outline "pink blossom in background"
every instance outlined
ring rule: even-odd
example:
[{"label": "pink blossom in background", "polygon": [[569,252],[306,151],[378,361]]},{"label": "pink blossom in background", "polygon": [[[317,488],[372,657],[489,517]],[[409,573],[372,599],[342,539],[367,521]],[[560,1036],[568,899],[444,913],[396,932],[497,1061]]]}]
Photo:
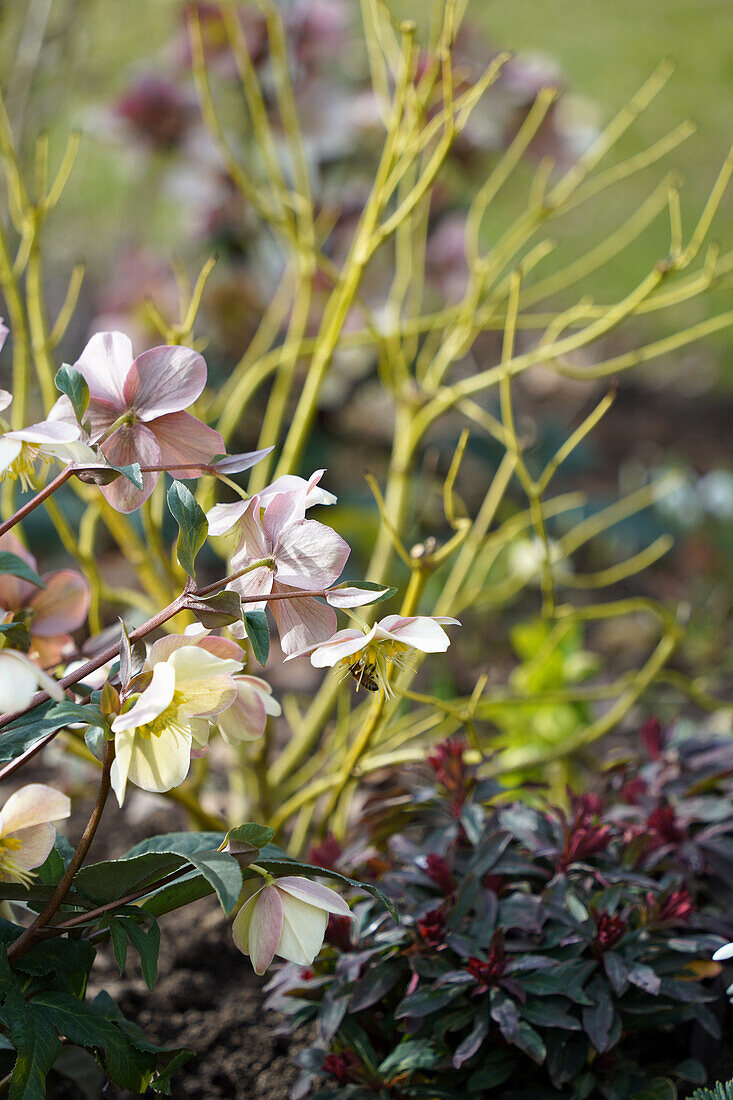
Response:
[{"label": "pink blossom in background", "polygon": [[[77,630],[85,621],[88,613],[90,597],[89,587],[84,577],[75,571],[66,569],[42,575],[45,588],[39,588],[30,582],[6,573],[0,576],[0,619],[8,622],[16,616],[25,620],[31,635],[30,657],[42,668],[53,668],[73,646],[72,632]],[[0,538],[0,552],[9,552],[21,558],[35,571],[37,567],[36,558],[27,551],[12,533],[7,533]]]},{"label": "pink blossom in background", "polygon": [[[191,478],[197,475],[195,470],[180,468],[190,464],[206,464],[217,454],[224,454],[225,446],[220,434],[183,410],[195,402],[206,385],[207,370],[203,357],[192,349],[176,346],[162,346],[148,350],[134,359],[130,339],[120,332],[104,332],[92,337],[74,366],[86,380],[90,393],[91,442],[98,442],[105,457],[114,465],[164,465],[173,477]],[[139,490],[125,477],[100,488],[112,506],[125,513],[133,512],[150,496],[158,479],[158,472],[143,473],[143,489]],[[50,417],[58,422],[76,423],[69,399],[62,395],[51,410]]]}]

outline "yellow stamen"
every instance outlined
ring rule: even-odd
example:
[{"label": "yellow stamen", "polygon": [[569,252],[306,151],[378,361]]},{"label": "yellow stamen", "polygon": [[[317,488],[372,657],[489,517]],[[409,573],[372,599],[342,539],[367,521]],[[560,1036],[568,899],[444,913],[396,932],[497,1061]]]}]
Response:
[{"label": "yellow stamen", "polygon": [[19,865],[11,853],[21,850],[22,842],[17,836],[0,837],[0,881],[17,882],[28,888],[32,883],[36,873]]}]

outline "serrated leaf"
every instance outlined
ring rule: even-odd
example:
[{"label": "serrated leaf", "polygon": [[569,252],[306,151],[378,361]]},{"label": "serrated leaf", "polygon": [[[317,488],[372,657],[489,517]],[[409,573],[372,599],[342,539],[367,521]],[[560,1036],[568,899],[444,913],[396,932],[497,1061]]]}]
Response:
[{"label": "serrated leaf", "polygon": [[47,1095],[46,1078],[62,1047],[55,1029],[44,1013],[28,1003],[17,989],[11,989],[7,994],[0,1010],[0,1016],[7,1027],[12,1041],[17,1051],[17,1055],[8,1092],[8,1100],[42,1100]]},{"label": "serrated leaf", "polygon": [[90,399],[89,387],[83,375],[71,365],[65,364],[56,373],[54,381],[57,389],[68,397],[78,423],[81,425],[88,407]]},{"label": "serrated leaf", "polygon": [[265,666],[269,655],[270,639],[268,622],[264,611],[244,611],[244,624],[246,633],[256,659],[260,665]]},{"label": "serrated leaf", "polygon": [[205,514],[189,489],[179,481],[174,480],[167,493],[167,501],[169,509],[179,527],[179,535],[177,545],[177,559],[188,575],[193,578],[195,574],[195,559],[205,541],[208,531],[208,524]]},{"label": "serrated leaf", "polygon": [[27,581],[36,586],[43,589],[45,585],[41,578],[33,568],[25,561],[17,555],[3,550],[0,554],[0,574],[7,574],[15,576]]}]

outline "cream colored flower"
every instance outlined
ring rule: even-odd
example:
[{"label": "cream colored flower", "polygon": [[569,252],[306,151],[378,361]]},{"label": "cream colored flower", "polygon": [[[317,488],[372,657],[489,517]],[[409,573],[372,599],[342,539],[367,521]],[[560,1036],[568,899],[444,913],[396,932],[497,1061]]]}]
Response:
[{"label": "cream colored flower", "polygon": [[242,662],[219,657],[195,644],[178,647],[163,659],[153,661],[151,682],[139,695],[133,695],[125,702],[128,708],[115,718],[111,728],[115,735],[115,759],[112,766],[111,781],[119,803],[123,804],[128,780],[147,791],[162,792],[178,786],[185,778],[189,770],[192,747],[205,747],[208,741],[210,722],[235,701],[237,692],[232,674],[241,671]]},{"label": "cream colored flower", "polygon": [[0,881],[20,883],[27,887],[33,880],[33,869],[44,863],[54,844],[56,831],[51,823],[68,817],[71,811],[70,798],[53,788],[42,784],[29,784],[12,794],[0,813]]},{"label": "cream colored flower", "polygon": [[250,895],[237,914],[232,927],[234,942],[241,952],[251,957],[254,972],[261,976],[269,966],[275,955],[300,965],[309,965],[321,949],[330,914],[351,918],[352,914],[346,902],[332,890],[308,879],[296,876],[270,880],[264,885],[257,880],[247,880],[244,891]]}]

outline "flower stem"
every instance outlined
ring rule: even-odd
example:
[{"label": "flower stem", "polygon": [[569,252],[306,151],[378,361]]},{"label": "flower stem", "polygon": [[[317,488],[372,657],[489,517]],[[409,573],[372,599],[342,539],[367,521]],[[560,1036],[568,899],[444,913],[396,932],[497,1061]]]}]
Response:
[{"label": "flower stem", "polygon": [[0,537],[19,523],[64,484],[72,475],[76,471],[71,464],[63,470],[28,502],[21,507],[7,520],[0,524]]}]

